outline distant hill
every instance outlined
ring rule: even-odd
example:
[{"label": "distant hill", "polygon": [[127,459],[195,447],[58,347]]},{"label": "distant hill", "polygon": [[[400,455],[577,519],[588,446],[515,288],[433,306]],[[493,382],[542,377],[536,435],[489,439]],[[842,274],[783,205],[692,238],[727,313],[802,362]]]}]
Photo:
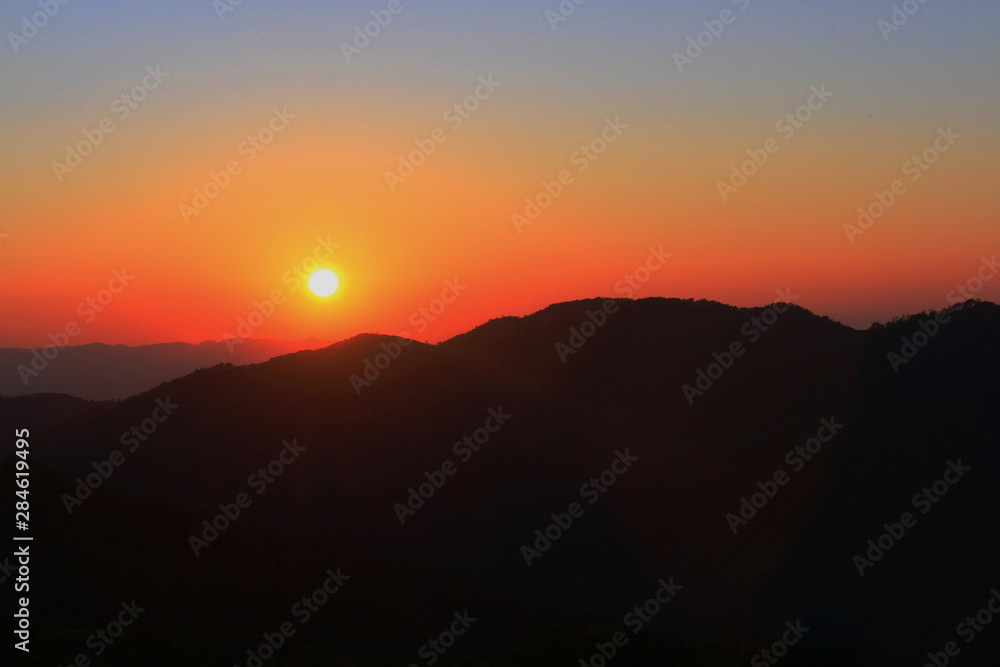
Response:
[{"label": "distant hill", "polygon": [[10,397],[0,396],[0,433],[11,433],[24,424],[31,424],[37,431],[50,428],[69,418],[90,411],[113,407],[115,401],[92,401],[62,394],[35,394],[24,396]]},{"label": "distant hill", "polygon": [[44,393],[58,393],[96,400],[119,399],[145,391],[163,382],[183,376],[197,369],[222,363],[243,364],[257,363],[287,353],[320,347],[325,344],[315,339],[299,342],[288,342],[247,339],[238,344],[210,341],[197,344],[171,343],[138,346],[91,344],[53,349],[48,353],[51,359],[35,358],[45,350],[10,348],[0,348],[0,395],[13,396]]},{"label": "distant hill", "polygon": [[[624,627],[627,612],[653,596],[662,577],[684,586],[613,664],[743,665],[780,638],[786,622],[800,620],[811,629],[784,665],[918,665],[955,638],[956,623],[983,606],[1000,580],[999,486],[1000,306],[976,301],[858,331],[798,307],[740,309],[708,301],[653,299],[560,303],[527,317],[498,319],[435,346],[372,334],[246,366],[215,365],[108,406],[77,412],[34,434],[33,455],[44,466],[38,544],[54,543],[72,558],[48,561],[36,595],[47,610],[71,595],[106,610],[133,594],[149,601],[151,630],[184,637],[214,659],[185,664],[245,664],[241,650],[271,630],[319,563],[344,560],[363,573],[354,592],[334,601],[321,629],[301,640],[361,665],[411,664],[449,605],[485,609],[468,642],[459,642],[447,660],[470,665],[575,665]],[[251,484],[249,478],[294,439],[303,450],[206,551],[196,559],[186,539]],[[177,407],[93,495],[68,517],[61,498],[157,409],[157,400]],[[909,510],[917,523],[859,574],[856,557]],[[1000,633],[990,627],[961,651],[966,665],[998,664]],[[969,467],[922,515],[912,499],[960,463]],[[537,537],[577,502],[584,512],[547,545]],[[441,483],[411,514],[399,513],[414,488]],[[107,558],[116,563],[91,582],[82,572]],[[600,487],[602,471],[618,469],[613,485]],[[507,414],[493,434],[480,430]],[[539,551],[528,566],[524,547]]]}]

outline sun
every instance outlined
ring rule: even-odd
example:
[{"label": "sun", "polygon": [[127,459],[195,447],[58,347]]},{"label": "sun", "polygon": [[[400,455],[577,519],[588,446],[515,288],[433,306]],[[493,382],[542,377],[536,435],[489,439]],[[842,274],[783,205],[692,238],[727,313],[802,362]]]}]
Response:
[{"label": "sun", "polygon": [[339,281],[337,277],[332,271],[325,269],[319,269],[311,274],[308,281],[309,289],[316,295],[320,297],[327,297],[331,295],[338,289]]}]

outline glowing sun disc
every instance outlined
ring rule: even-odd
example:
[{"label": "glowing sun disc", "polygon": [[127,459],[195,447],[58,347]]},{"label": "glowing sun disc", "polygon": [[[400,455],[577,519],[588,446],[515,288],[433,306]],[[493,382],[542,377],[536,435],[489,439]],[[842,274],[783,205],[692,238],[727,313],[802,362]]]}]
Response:
[{"label": "glowing sun disc", "polygon": [[327,297],[333,294],[337,290],[339,283],[337,276],[331,271],[324,269],[319,269],[311,274],[308,281],[309,289],[316,295],[320,297]]}]

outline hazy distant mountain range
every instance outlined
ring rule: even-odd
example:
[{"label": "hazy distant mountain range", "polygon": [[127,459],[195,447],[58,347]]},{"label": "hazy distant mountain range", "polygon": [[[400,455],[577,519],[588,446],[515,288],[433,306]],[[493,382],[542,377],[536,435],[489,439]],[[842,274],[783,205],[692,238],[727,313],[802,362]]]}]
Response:
[{"label": "hazy distant mountain range", "polygon": [[[1000,627],[987,627],[966,644],[956,626],[985,605],[1000,581],[999,534],[1000,306],[976,301],[858,331],[794,306],[742,309],[711,302],[657,298],[561,303],[529,316],[500,318],[435,346],[371,334],[253,365],[204,368],[119,402],[94,404],[52,395],[0,399],[3,429],[31,427],[38,576],[34,612],[54,629],[37,646],[48,664],[69,664],[90,632],[132,597],[147,609],[129,643],[101,659],[105,665],[129,664],[128,655],[161,655],[165,664],[254,665],[246,653],[287,620],[298,630],[266,664],[382,665],[431,664],[421,651],[466,609],[476,620],[441,662],[459,665],[580,665],[623,632],[610,665],[773,665],[761,655],[784,637],[797,639],[779,665],[920,665],[951,640],[961,646],[963,665],[997,665]],[[304,623],[293,606],[340,566],[351,579]],[[233,510],[244,492],[250,503],[214,537],[204,523]],[[667,583],[679,586],[669,603],[645,606]],[[7,458],[2,494],[12,498],[13,459]]]},{"label": "hazy distant mountain range", "polygon": [[161,383],[187,374],[197,369],[222,363],[243,364],[258,363],[282,354],[321,347],[325,344],[317,339],[295,342],[246,339],[237,344],[209,341],[197,344],[171,343],[135,346],[95,344],[44,349],[0,348],[0,395],[13,396],[42,393],[61,393],[94,400],[120,399],[146,390]]}]

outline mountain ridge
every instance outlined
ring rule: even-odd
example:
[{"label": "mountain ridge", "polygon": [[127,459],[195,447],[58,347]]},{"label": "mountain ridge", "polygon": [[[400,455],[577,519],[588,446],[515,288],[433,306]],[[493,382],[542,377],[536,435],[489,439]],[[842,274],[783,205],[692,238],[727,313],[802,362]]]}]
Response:
[{"label": "mountain ridge", "polygon": [[[448,575],[486,589],[505,591],[539,613],[543,625],[575,610],[610,627],[661,578],[674,577],[684,588],[669,618],[648,636],[758,637],[795,615],[817,629],[805,644],[816,655],[844,649],[880,665],[912,664],[923,654],[892,655],[885,645],[934,630],[937,617],[929,609],[959,610],[961,598],[1000,572],[988,555],[999,549],[990,508],[1000,503],[1000,491],[988,480],[1000,470],[1000,449],[995,447],[1000,368],[1000,306],[973,302],[949,308],[948,319],[904,366],[894,369],[887,358],[934,317],[927,313],[860,331],[794,307],[765,317],[768,306],[752,309],[677,300],[616,300],[617,309],[572,355],[561,359],[558,349],[605,300],[563,303],[522,318],[503,318],[433,346],[372,333],[251,365],[218,364],[170,381],[123,400],[85,410],[32,434],[39,463],[67,473],[45,500],[50,511],[64,514],[67,495],[164,402],[177,408],[107,479],[107,487],[179,509],[166,534],[172,553],[185,554],[183,539],[248,487],[248,477],[277,457],[284,441],[306,448],[239,520],[240,525],[273,536],[243,543],[256,567],[286,567],[295,557],[266,547],[276,536],[326,540],[332,547]],[[975,469],[896,550],[862,579],[851,560],[912,495],[958,457]],[[792,480],[742,525],[729,518],[780,469]],[[581,490],[621,456],[637,457],[633,466],[591,504]],[[790,455],[818,434],[823,424],[838,424],[834,439],[798,469]],[[546,548],[537,536],[576,501],[584,514]],[[475,451],[466,442],[496,414],[510,415]],[[937,539],[961,539],[963,553],[924,555]],[[446,481],[419,504],[412,495],[432,478]],[[359,389],[351,378],[364,375],[370,361],[379,373]],[[880,593],[868,614],[856,602],[871,596],[871,581]],[[179,609],[169,590],[159,590],[159,605]],[[906,586],[916,576],[922,581],[917,605]],[[99,505],[89,498],[72,515],[94,512]],[[525,562],[525,545],[541,555]]]}]

